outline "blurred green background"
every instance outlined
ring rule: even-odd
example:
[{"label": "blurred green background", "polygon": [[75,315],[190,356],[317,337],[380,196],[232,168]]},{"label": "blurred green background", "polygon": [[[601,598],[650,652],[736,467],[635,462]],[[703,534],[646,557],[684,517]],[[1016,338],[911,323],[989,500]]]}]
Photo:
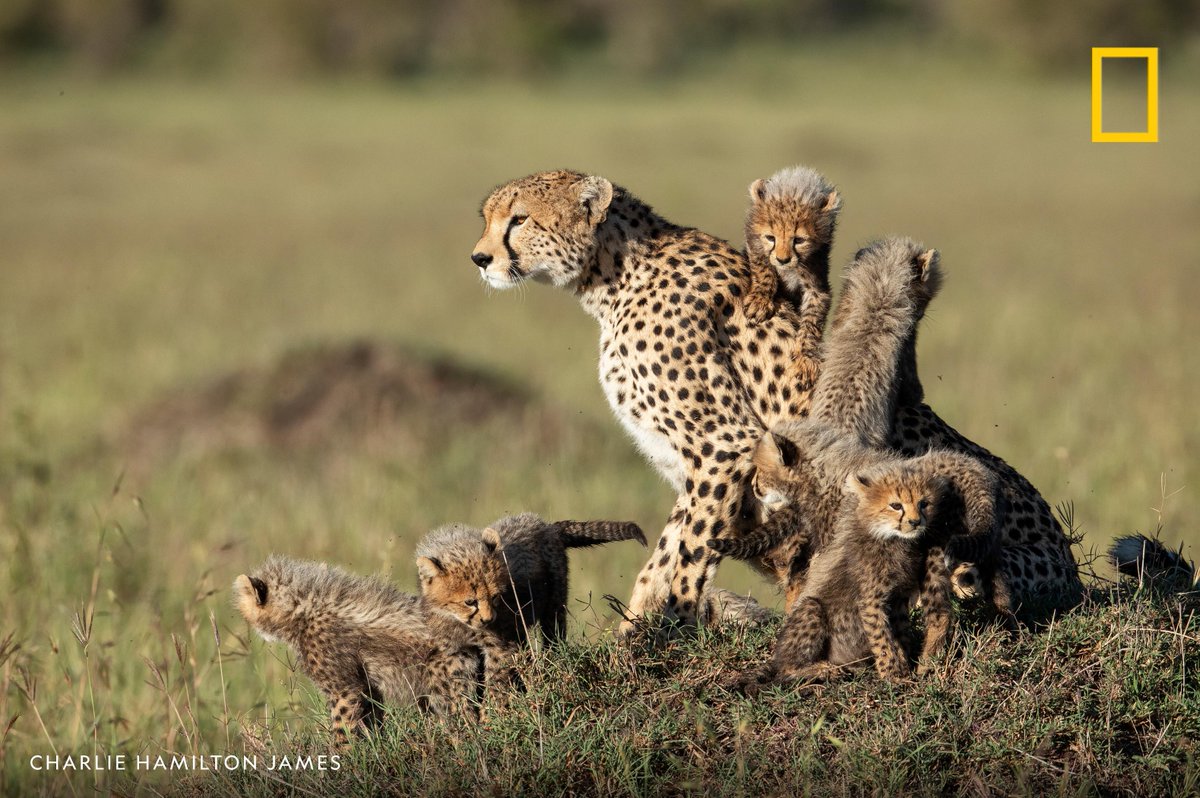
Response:
[{"label": "blurred green background", "polygon": [[[632,518],[655,534],[672,498],[611,418],[596,381],[596,327],[570,296],[539,285],[489,296],[468,257],[479,233],[478,204],[493,185],[538,169],[568,167],[604,174],[652,203],[669,218],[739,241],[748,183],[785,165],[807,163],[829,175],[846,198],[834,259],[838,265],[874,235],[907,233],[941,249],[949,283],[922,326],[921,364],[931,402],[951,423],[1025,472],[1053,503],[1069,503],[1092,548],[1121,533],[1159,527],[1169,543],[1199,543],[1200,383],[1195,350],[1200,334],[1200,51],[1195,3],[871,2],[459,2],[148,0],[0,0],[0,595],[0,784],[24,779],[29,751],[227,750],[248,723],[307,724],[315,703],[280,649],[249,640],[227,604],[228,583],[274,550],[387,573],[412,590],[412,544],[430,527],[455,519],[479,524],[527,508],[548,516]],[[1117,146],[1089,143],[1091,45],[1161,46],[1161,143]],[[602,593],[626,597],[644,553],[622,544],[574,555],[573,608],[582,634],[609,623]],[[1115,69],[1104,85],[1110,123],[1138,120],[1144,78]],[[720,581],[773,602],[769,585],[731,563]]]}]

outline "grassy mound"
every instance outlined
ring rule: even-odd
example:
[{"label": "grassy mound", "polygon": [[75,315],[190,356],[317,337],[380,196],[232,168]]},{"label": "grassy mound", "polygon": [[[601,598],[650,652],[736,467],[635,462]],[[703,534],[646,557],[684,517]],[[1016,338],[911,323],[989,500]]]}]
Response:
[{"label": "grassy mound", "polygon": [[443,355],[426,354],[400,344],[361,340],[347,343],[313,345],[285,352],[278,360],[263,367],[246,367],[211,379],[199,385],[176,390],[133,415],[119,446],[138,461],[159,461],[184,453],[210,452],[233,448],[313,449],[356,447],[371,439],[395,445],[432,438],[444,440],[452,430],[479,425],[498,416],[512,416],[532,403],[529,394],[497,375],[459,363]]},{"label": "grassy mound", "polygon": [[934,675],[902,685],[885,684],[867,673],[840,683],[802,690],[777,688],[752,701],[727,688],[738,674],[767,655],[776,625],[746,631],[717,630],[659,649],[635,650],[608,640],[530,654],[525,666],[529,692],[488,707],[486,723],[477,729],[398,712],[381,736],[358,743],[342,757],[338,771],[266,771],[271,756],[327,753],[314,716],[298,731],[268,724],[244,729],[248,753],[258,753],[261,769],[192,780],[180,792],[268,795],[318,794],[361,795],[728,795],[1071,794],[1190,795],[1199,788],[1200,697],[1191,670],[1200,653],[1197,596],[1094,590],[1087,603],[1038,632],[1024,631],[1013,637],[990,626],[961,632]]}]

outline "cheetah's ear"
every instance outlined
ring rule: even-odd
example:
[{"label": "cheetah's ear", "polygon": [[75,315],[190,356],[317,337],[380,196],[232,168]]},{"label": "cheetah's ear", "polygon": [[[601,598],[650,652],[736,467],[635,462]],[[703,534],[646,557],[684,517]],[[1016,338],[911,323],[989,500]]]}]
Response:
[{"label": "cheetah's ear", "polygon": [[753,458],[756,467],[778,467],[782,465],[783,458],[774,434],[768,433],[761,438],[756,447]]},{"label": "cheetah's ear", "polygon": [[842,204],[841,198],[838,191],[835,189],[830,192],[822,209],[822,213],[835,214],[840,212]]},{"label": "cheetah's ear", "polygon": [[794,468],[798,463],[800,458],[798,449],[794,443],[786,437],[772,433],[772,437],[776,446],[780,453],[781,461],[784,466],[788,468]]},{"label": "cheetah's ear", "polygon": [[437,558],[431,557],[418,557],[416,561],[419,577],[422,583],[427,583],[444,574],[445,570],[444,566]]},{"label": "cheetah's ear", "polygon": [[599,225],[605,220],[613,195],[613,187],[611,181],[599,176],[589,176],[580,181],[579,201],[588,223],[592,225]]},{"label": "cheetah's ear", "polygon": [[501,544],[500,536],[497,530],[491,527],[486,527],[481,534],[481,538],[489,553],[493,553],[499,549]]},{"label": "cheetah's ear", "polygon": [[765,200],[766,196],[766,180],[761,178],[751,183],[749,187],[749,193],[750,197],[753,202],[760,202]]},{"label": "cheetah's ear", "polygon": [[794,444],[784,436],[771,432],[761,438],[756,448],[753,458],[754,463],[758,467],[790,468],[795,466],[799,459],[799,453]]},{"label": "cheetah's ear", "polygon": [[864,474],[852,474],[848,476],[844,486],[844,492],[857,494],[861,498],[866,498],[868,490],[873,487],[874,483],[869,477]]},{"label": "cheetah's ear", "polygon": [[244,573],[233,581],[233,589],[237,592],[247,596],[254,596],[254,605],[263,606],[266,602],[266,595],[268,595],[268,590],[265,582],[256,576],[247,576]]},{"label": "cheetah's ear", "polygon": [[940,255],[936,249],[931,249],[917,256],[916,261],[918,277],[922,282],[927,282],[932,271],[936,269],[940,261]]}]

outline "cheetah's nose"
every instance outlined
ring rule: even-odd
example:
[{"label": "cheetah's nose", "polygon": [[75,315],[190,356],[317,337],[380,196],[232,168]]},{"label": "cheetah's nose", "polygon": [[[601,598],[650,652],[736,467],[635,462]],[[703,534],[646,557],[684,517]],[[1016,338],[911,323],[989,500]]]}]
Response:
[{"label": "cheetah's nose", "polygon": [[790,254],[788,257],[782,258],[775,258],[780,266],[789,264],[791,260]]},{"label": "cheetah's nose", "polygon": [[479,268],[484,269],[493,261],[493,256],[489,254],[481,252],[476,252],[471,257],[471,259]]}]

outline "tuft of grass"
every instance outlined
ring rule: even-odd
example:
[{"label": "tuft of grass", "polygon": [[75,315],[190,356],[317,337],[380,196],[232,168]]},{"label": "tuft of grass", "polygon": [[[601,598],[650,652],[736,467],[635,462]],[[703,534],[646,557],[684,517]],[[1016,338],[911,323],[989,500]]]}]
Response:
[{"label": "tuft of grass", "polygon": [[660,647],[646,647],[583,637],[523,655],[521,666],[527,692],[489,697],[481,726],[424,717],[414,711],[393,711],[381,732],[343,752],[335,770],[269,770],[270,757],[330,754],[312,716],[300,727],[279,719],[254,727],[245,751],[258,754],[260,766],[194,780],[177,792],[228,795],[626,795],[630,796],[800,794],[1188,795],[1199,785],[1200,697],[1192,671],[1200,653],[1200,597],[1122,589],[1093,589],[1084,605],[1058,618],[1043,631],[1010,633],[989,625],[961,630],[931,676],[901,684],[883,683],[867,672],[842,682],[803,689],[775,687],[752,701],[729,689],[736,676],[768,655],[776,624],[754,629],[713,628]]}]

